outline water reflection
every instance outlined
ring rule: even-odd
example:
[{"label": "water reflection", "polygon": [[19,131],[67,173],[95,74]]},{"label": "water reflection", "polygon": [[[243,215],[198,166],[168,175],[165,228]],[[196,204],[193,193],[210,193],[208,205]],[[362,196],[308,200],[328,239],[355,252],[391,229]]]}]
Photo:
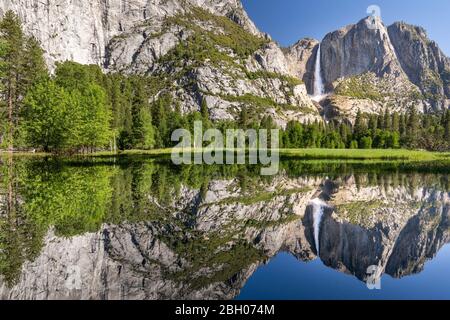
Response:
[{"label": "water reflection", "polygon": [[378,266],[379,276],[386,274],[399,278],[421,272],[427,260],[432,259],[449,240],[449,178],[446,166],[414,166],[392,163],[367,165],[344,163],[283,161],[281,174],[274,177],[260,177],[258,167],[232,166],[193,166],[175,167],[161,160],[127,158],[68,161],[4,158],[1,166],[0,193],[0,296],[4,299],[59,299],[64,298],[87,299],[234,299],[255,271],[281,252],[287,252],[300,261],[310,261],[319,258],[327,266],[365,282],[367,268],[372,265]]}]

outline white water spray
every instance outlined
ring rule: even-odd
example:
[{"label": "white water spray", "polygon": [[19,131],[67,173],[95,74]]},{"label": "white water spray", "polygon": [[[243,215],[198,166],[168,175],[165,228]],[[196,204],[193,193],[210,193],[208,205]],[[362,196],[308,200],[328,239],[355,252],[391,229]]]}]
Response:
[{"label": "white water spray", "polygon": [[324,87],[322,76],[321,59],[321,45],[320,43],[318,48],[315,65],[314,84],[314,90],[313,99],[317,101],[320,101],[324,95],[325,92]]},{"label": "white water spray", "polygon": [[314,236],[315,244],[318,257],[320,254],[320,243],[319,239],[320,233],[320,229],[322,218],[324,213],[324,209],[329,206],[324,202],[318,198],[314,199],[309,203],[313,206],[313,218]]}]

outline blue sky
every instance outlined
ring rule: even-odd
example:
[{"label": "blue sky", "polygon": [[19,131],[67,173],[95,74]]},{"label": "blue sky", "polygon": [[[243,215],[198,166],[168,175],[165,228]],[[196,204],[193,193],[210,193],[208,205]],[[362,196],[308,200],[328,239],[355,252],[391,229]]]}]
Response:
[{"label": "blue sky", "polygon": [[403,21],[424,27],[428,32],[429,37],[437,42],[447,55],[450,56],[450,0],[444,0],[321,0],[241,0],[247,12],[260,30],[268,33],[283,46],[288,46],[305,37],[321,39],[328,33],[348,24],[355,23],[367,15],[366,10],[369,5],[376,4],[381,8],[381,15],[384,22],[388,25],[396,21]]}]

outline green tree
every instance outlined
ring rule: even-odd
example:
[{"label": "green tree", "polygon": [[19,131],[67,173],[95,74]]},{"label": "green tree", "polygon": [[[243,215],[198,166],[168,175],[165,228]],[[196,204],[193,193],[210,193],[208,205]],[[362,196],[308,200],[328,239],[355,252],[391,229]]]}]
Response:
[{"label": "green tree", "polygon": [[249,119],[247,106],[243,106],[240,112],[239,119],[239,124],[242,129],[244,129],[248,127]]},{"label": "green tree", "polygon": [[62,87],[70,91],[77,90],[82,93],[90,84],[94,83],[101,86],[105,85],[104,77],[102,71],[99,66],[93,65],[84,65],[71,61],[67,61],[56,64],[55,77],[57,84]]},{"label": "green tree", "polygon": [[205,131],[213,126],[210,120],[209,108],[207,104],[206,98],[203,98],[201,104],[200,113],[202,117],[201,122],[202,120],[203,127]]},{"label": "green tree", "polygon": [[406,120],[406,116],[403,112],[400,116],[400,135],[403,139],[406,134],[406,128],[407,127]]},{"label": "green tree", "polygon": [[450,110],[448,109],[445,113],[443,124],[444,130],[444,138],[447,143],[450,144]]},{"label": "green tree", "polygon": [[74,143],[79,148],[85,151],[94,151],[94,149],[106,146],[110,140],[112,133],[110,128],[111,116],[111,112],[108,104],[107,103],[106,94],[103,88],[94,83],[90,83],[81,91],[76,90],[72,91],[77,111],[79,115],[79,121],[74,123],[77,139]]},{"label": "green tree", "polygon": [[400,136],[398,132],[391,132],[388,141],[388,146],[389,148],[396,149],[400,148]]},{"label": "green tree", "polygon": [[21,84],[23,87],[21,91],[26,92],[36,84],[36,83],[47,80],[49,76],[48,73],[48,69],[44,57],[44,51],[36,38],[31,37],[26,40],[24,51],[23,71],[23,81]]},{"label": "green tree", "polygon": [[150,149],[154,147],[155,141],[155,131],[153,127],[150,106],[144,83],[139,77],[133,80],[133,86],[134,90],[132,100],[132,147],[140,149]]},{"label": "green tree", "polygon": [[102,74],[100,68],[96,66],[86,66],[73,62],[66,62],[57,64],[55,79],[56,83],[70,93],[74,98],[72,107],[76,110],[78,117],[73,123],[73,129],[76,133],[76,140],[73,140],[73,147],[83,151],[89,151],[106,146],[112,137],[112,133],[110,125],[112,121],[111,110],[105,90],[100,84],[104,84]]},{"label": "green tree", "polygon": [[368,128],[367,125],[366,121],[360,110],[359,109],[356,117],[354,129],[354,133],[356,137],[358,140],[365,136],[366,136]]},{"label": "green tree", "polygon": [[420,119],[416,109],[415,108],[411,108],[408,114],[407,119],[407,126],[406,130],[407,138],[407,142],[410,147],[416,147],[416,143],[418,139],[419,132],[420,126]]},{"label": "green tree", "polygon": [[351,127],[346,123],[342,122],[339,126],[339,132],[343,142],[347,147],[349,144],[352,132],[351,131]]},{"label": "green tree", "polygon": [[303,135],[303,127],[301,123],[296,121],[290,121],[287,125],[285,133],[284,143],[284,147],[289,148],[300,148],[304,146]]},{"label": "green tree", "polygon": [[397,132],[395,133],[400,133],[400,117],[398,113],[397,112],[393,112],[395,113],[392,116],[392,131]]},{"label": "green tree", "polygon": [[370,115],[369,119],[369,123],[368,127],[370,131],[374,134],[378,128],[378,119],[376,115]]},{"label": "green tree", "polygon": [[169,133],[169,129],[168,116],[172,103],[172,99],[170,95],[162,95],[157,101],[153,103],[152,108],[152,113],[153,125],[157,128],[155,138],[155,146],[158,148],[163,148],[169,145],[169,139],[170,141]]},{"label": "green tree", "polygon": [[391,116],[388,109],[386,108],[383,119],[383,129],[386,130],[391,130]]},{"label": "green tree", "polygon": [[2,94],[6,103],[7,124],[6,125],[8,150],[12,151],[14,147],[14,141],[15,127],[18,121],[18,116],[20,109],[20,97],[23,96],[21,81],[23,68],[24,35],[22,29],[19,17],[12,11],[7,11],[0,23],[0,36],[5,45],[4,53],[1,56],[2,60],[1,63],[3,76],[2,79]]},{"label": "green tree", "polygon": [[70,146],[71,141],[76,140],[74,123],[77,123],[79,116],[78,111],[74,106],[74,98],[62,88],[56,85],[55,81],[45,81],[38,84],[29,91],[25,100],[25,107],[24,109],[25,119],[22,125],[26,140],[31,146],[41,147],[46,151],[59,151]]},{"label": "green tree", "polygon": [[[6,64],[4,60],[4,56],[6,55],[7,49],[7,42],[0,38],[0,79],[2,79],[2,81],[0,81],[0,92],[4,93],[4,84],[5,86],[3,79],[5,77],[6,71]],[[0,110],[0,147],[3,146],[5,138],[7,134],[8,121],[6,121],[7,118],[5,110],[2,108]],[[0,107],[2,107],[3,103],[2,103]]]},{"label": "green tree", "polygon": [[361,139],[361,143],[359,147],[362,149],[371,149],[372,147],[372,138],[367,136],[368,137],[364,137]]},{"label": "green tree", "polygon": [[358,142],[356,140],[352,140],[350,144],[350,149],[358,149]]}]

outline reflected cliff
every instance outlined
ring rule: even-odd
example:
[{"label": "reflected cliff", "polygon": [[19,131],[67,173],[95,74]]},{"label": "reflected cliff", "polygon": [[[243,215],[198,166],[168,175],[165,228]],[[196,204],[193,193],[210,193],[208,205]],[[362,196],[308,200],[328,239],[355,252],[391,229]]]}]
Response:
[{"label": "reflected cliff", "polygon": [[176,167],[163,160],[138,158],[102,158],[91,160],[56,161],[51,159],[31,159],[5,158],[1,162],[0,194],[0,298],[8,299],[234,299],[256,270],[282,252],[287,252],[300,261],[320,260],[328,267],[353,276],[356,281],[366,281],[368,266],[376,265],[379,273],[401,278],[421,272],[428,260],[432,259],[449,240],[450,188],[448,168],[387,163],[370,165],[356,163],[283,161],[280,174],[273,177],[260,177],[258,167],[234,166],[190,166]]}]

